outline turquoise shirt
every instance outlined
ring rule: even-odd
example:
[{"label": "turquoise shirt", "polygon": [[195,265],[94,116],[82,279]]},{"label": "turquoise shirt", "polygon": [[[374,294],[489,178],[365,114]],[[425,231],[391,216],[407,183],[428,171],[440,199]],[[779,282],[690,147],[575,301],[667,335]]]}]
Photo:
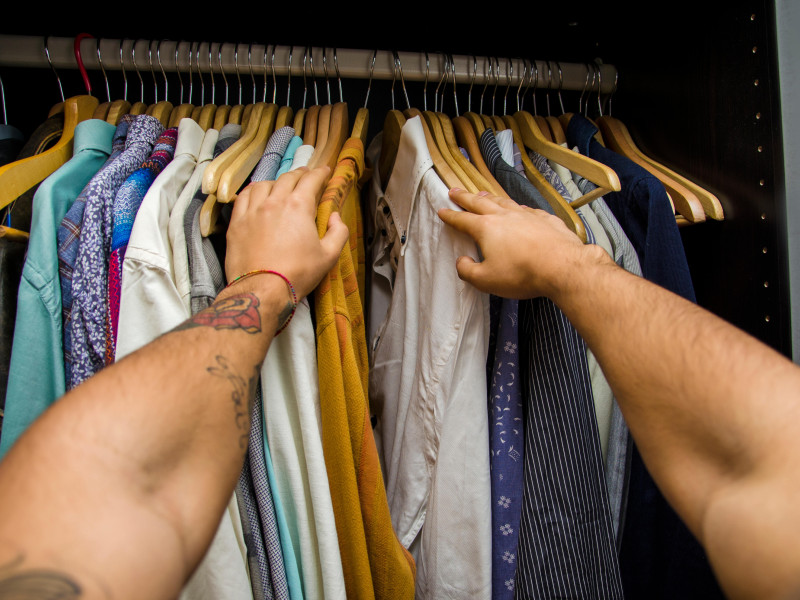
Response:
[{"label": "turquoise shirt", "polygon": [[18,300],[0,451],[0,458],[33,421],[59,397],[65,393],[65,379],[63,345],[61,291],[59,276],[56,231],[70,206],[110,155],[115,126],[98,119],[91,119],[77,124],[74,136],[73,157],[41,183],[34,196],[30,238],[18,294]]},{"label": "turquoise shirt", "polygon": [[294,136],[291,140],[285,152],[276,175],[275,178],[288,171],[291,167],[296,150],[303,144],[302,139],[298,136]]}]

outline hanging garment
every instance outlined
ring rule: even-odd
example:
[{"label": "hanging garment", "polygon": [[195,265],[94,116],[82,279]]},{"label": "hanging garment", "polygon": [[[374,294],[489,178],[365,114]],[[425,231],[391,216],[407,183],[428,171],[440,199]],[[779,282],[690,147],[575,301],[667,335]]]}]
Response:
[{"label": "hanging garment", "polygon": [[[633,598],[723,598],[703,549],[658,490],[646,469],[634,444],[631,461],[631,472],[620,559],[626,594]],[[566,133],[570,147],[577,147],[581,153],[610,166],[620,177],[621,191],[604,195],[605,200],[632,243],[639,258],[644,277],[694,302],[694,291],[675,217],[663,185],[649,173],[628,159],[605,148],[592,138],[598,129],[588,120],[577,114],[570,120]]]},{"label": "hanging garment", "polygon": [[65,379],[62,340],[61,292],[58,272],[56,230],[71,204],[109,156],[114,126],[99,120],[92,119],[78,124],[75,131],[73,158],[66,163],[40,184],[34,197],[31,237],[19,287],[18,307],[6,400],[7,404],[0,450],[1,457],[31,423],[49,406],[65,392]]},{"label": "hanging garment", "polygon": [[[519,537],[517,574],[513,585],[516,598],[580,597],[585,598],[623,598],[622,585],[617,558],[584,342],[557,306],[545,297],[520,302],[520,355],[526,416],[523,501]],[[480,145],[486,164],[513,199],[524,205],[548,211],[552,210],[527,179],[500,160],[500,152],[493,135],[481,135]]]},{"label": "hanging garment", "polygon": [[134,220],[123,263],[121,283],[120,306],[116,351],[117,360],[138,349],[182,323],[188,316],[176,288],[172,254],[168,233],[170,214],[195,170],[205,133],[196,122],[187,118],[180,121],[174,158],[153,183],[144,198]]},{"label": "hanging garment", "polygon": [[114,361],[116,353],[116,342],[122,286],[121,276],[124,259],[130,235],[136,215],[151,185],[170,162],[174,155],[178,132],[177,128],[170,128],[163,132],[155,142],[152,153],[144,163],[125,180],[116,195],[113,208],[113,225],[109,261],[108,284],[108,309],[106,341],[106,363],[110,364]]},{"label": "hanging garment", "polygon": [[315,292],[317,351],[323,445],[348,598],[374,598],[397,599],[414,597],[415,564],[410,555],[400,544],[393,530],[381,470],[370,421],[368,393],[368,358],[358,270],[364,262],[360,206],[360,188],[370,174],[366,171],[363,144],[357,137],[345,141],[334,171],[317,209],[317,226],[320,239],[324,236],[331,213],[338,210],[349,229],[350,237],[333,269],[322,279]]},{"label": "hanging garment", "polygon": [[[27,242],[3,237],[0,240],[0,411],[4,410],[16,313],[17,297],[27,246]],[[36,129],[30,139],[25,143],[21,133],[17,134],[15,127],[4,125],[0,127],[0,134],[5,135],[0,141],[0,166],[18,160],[46,151],[59,140],[63,131],[63,113],[49,118]],[[32,198],[37,188],[35,185],[31,190],[26,191],[0,213],[3,217],[0,224],[30,232]],[[2,430],[2,416],[0,416],[0,433]]]},{"label": "hanging garment", "polygon": [[153,144],[165,129],[158,120],[147,115],[139,115],[134,119],[129,128],[124,151],[114,161],[95,176],[89,184],[78,246],[75,268],[72,275],[71,352],[71,378],[67,383],[68,390],[77,385],[104,367],[106,358],[108,264],[111,242],[114,197],[122,184],[144,161],[152,150]]},{"label": "hanging garment", "polygon": [[[261,434],[256,443],[250,446],[251,470],[254,478],[266,477],[273,507],[280,546],[278,551],[282,554],[284,570],[289,596],[296,599],[303,598],[306,592],[301,574],[302,558],[298,559],[293,540],[288,524],[282,496],[279,491],[277,478],[268,441],[264,412],[266,387],[271,387],[272,383],[266,379],[266,373],[269,369],[266,364],[272,349],[272,345],[261,367],[259,406],[254,408],[254,418],[261,418],[259,430]],[[273,132],[268,139],[265,149],[251,176],[251,182],[273,180],[278,168],[283,152],[294,134],[293,127],[283,127]],[[258,488],[256,498],[260,506],[264,499],[258,497]],[[255,451],[260,456],[254,457]],[[262,467],[267,472],[261,473]]]},{"label": "hanging garment", "polygon": [[[403,125],[392,175],[383,191],[377,175],[373,175],[369,202],[375,204],[376,230],[374,255],[379,264],[372,276],[374,290],[389,265],[392,279],[378,284],[391,289],[391,304],[372,341],[372,365],[370,373],[370,397],[376,418],[375,437],[380,450],[392,523],[401,542],[410,549],[417,563],[416,597],[422,600],[429,598],[491,598],[491,521],[486,369],[489,333],[489,297],[459,279],[455,267],[457,257],[464,255],[478,259],[478,250],[472,238],[444,225],[437,215],[438,208],[460,209],[448,198],[448,191],[435,172],[419,117],[413,117]],[[371,164],[377,164],[379,143],[370,154]]]},{"label": "hanging garment", "polygon": [[314,151],[314,146],[305,144],[298,147],[295,152],[292,164],[290,170],[295,170],[303,166],[307,166]]},{"label": "hanging garment", "polygon": [[302,138],[296,135],[291,139],[281,160],[278,170],[276,174],[276,178],[286,172],[291,168],[296,151],[302,144]]},{"label": "hanging garment", "polygon": [[[315,339],[308,299],[302,298],[290,323],[272,342],[261,369],[261,386],[263,401],[264,452],[274,499],[282,549],[287,565],[287,579],[294,572],[302,583],[290,587],[301,587],[305,598],[346,598],[341,559],[322,446]],[[253,182],[274,179],[285,148],[295,136],[293,127],[284,127],[273,133],[251,178]]]},{"label": "hanging garment", "polygon": [[[72,280],[76,262],[87,198],[89,193],[95,193],[95,188],[90,181],[68,210],[57,231],[59,266],[59,276],[61,287],[64,359],[66,384],[69,389],[72,378],[72,330],[71,321],[73,301],[72,296]],[[117,126],[112,139],[112,150],[110,156],[92,180],[97,178],[108,166],[114,164],[119,155],[124,151],[127,134],[135,116],[131,115],[124,115]]]}]

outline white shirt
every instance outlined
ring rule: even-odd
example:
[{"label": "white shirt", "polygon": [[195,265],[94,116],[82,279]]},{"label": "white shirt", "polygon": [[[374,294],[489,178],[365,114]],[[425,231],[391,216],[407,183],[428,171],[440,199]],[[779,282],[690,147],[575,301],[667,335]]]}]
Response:
[{"label": "white shirt", "polygon": [[495,133],[495,137],[503,159],[509,166],[514,166],[513,133],[509,128]]},{"label": "white shirt", "polygon": [[185,307],[186,319],[191,315],[191,282],[189,270],[188,254],[185,236],[184,221],[184,215],[189,204],[196,193],[200,188],[206,167],[210,164],[219,135],[219,130],[209,129],[205,133],[194,171],[181,192],[170,213],[168,228],[168,234],[172,252],[172,257],[176,289]]},{"label": "white shirt", "polygon": [[195,168],[205,133],[201,127],[191,119],[185,118],[180,121],[174,158],[155,179],[146,194],[136,214],[122,268],[120,308],[116,356],[117,360],[138,349],[181,323],[190,316],[186,311],[174,282],[173,255],[168,233],[170,213]]},{"label": "white shirt", "polygon": [[[383,467],[392,522],[401,544],[409,548],[417,563],[416,596],[419,600],[456,598],[487,599],[491,597],[491,559],[490,490],[486,369],[489,329],[488,296],[458,278],[455,266],[457,257],[466,255],[479,259],[475,241],[441,222],[436,210],[444,207],[460,210],[448,197],[448,190],[435,173],[419,117],[409,119],[402,129],[396,161],[385,192],[381,193],[377,170],[372,182],[369,201],[377,203],[378,230],[386,224],[383,206],[388,207],[394,225],[379,239],[385,252],[398,259],[389,310],[374,339],[369,383],[370,403],[377,420],[375,435]],[[377,164],[377,156],[370,155],[371,164]],[[371,145],[373,154],[381,146]]]},{"label": "white shirt", "polygon": [[298,147],[295,153],[290,171],[295,170],[303,166],[307,166],[314,151],[314,146],[305,144],[299,147]]},{"label": "white shirt", "polygon": [[263,408],[266,433],[277,484],[273,490],[282,503],[303,583],[305,598],[346,599],[343,570],[322,444],[315,334],[308,300],[303,298],[298,305],[295,315],[287,328],[273,340],[261,369]]}]

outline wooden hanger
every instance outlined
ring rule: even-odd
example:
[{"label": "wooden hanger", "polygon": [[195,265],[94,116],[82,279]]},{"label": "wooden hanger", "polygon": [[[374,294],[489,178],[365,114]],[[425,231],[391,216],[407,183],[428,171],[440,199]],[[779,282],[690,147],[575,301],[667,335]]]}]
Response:
[{"label": "wooden hanger", "polygon": [[64,103],[64,125],[62,134],[58,142],[51,148],[44,152],[0,167],[0,209],[8,205],[29,189],[42,181],[71,158],[73,153],[74,132],[78,123],[91,118],[99,103],[98,99],[92,96],[82,95],[66,99]]},{"label": "wooden hanger", "polygon": [[475,135],[475,131],[473,126],[468,119],[462,116],[451,119],[459,144],[465,148],[469,154],[473,164],[489,183],[490,187],[489,191],[500,197],[508,197],[508,195],[490,171],[483,158],[479,145],[478,139]]},{"label": "wooden hanger", "polygon": [[232,106],[226,104],[218,106],[215,112],[212,128],[218,131],[225,125],[229,122],[229,116],[232,109]]},{"label": "wooden hanger", "polygon": [[617,174],[609,167],[552,142],[547,141],[530,113],[526,111],[517,111],[514,116],[524,145],[520,147],[521,154],[525,155],[524,147],[529,148],[582,176],[596,185],[596,189],[574,200],[571,205],[576,208],[585,204],[607,193],[620,190],[620,183]]},{"label": "wooden hanger", "polygon": [[[208,194],[200,212],[201,234],[206,237],[212,234],[215,229],[220,209],[219,204],[233,201],[241,187],[246,181],[262,157],[269,138],[273,130],[279,107],[274,104],[256,103],[248,123],[248,135],[255,127],[255,134],[245,140],[244,135],[227,150],[210,164],[204,175],[203,184],[203,192]],[[226,158],[227,165],[220,174],[216,185],[211,189],[212,180],[207,182],[205,176],[216,161],[229,152],[233,151]],[[210,174],[209,179],[215,179],[217,172]],[[224,164],[221,160],[217,167]]]},{"label": "wooden hanger", "polygon": [[514,117],[506,116],[504,121],[512,131],[512,136],[520,151],[523,168],[528,179],[539,191],[550,205],[557,216],[586,244],[587,238],[586,231],[582,221],[575,211],[572,205],[568,204],[561,195],[552,186],[533,164],[525,151],[523,137],[519,126]]},{"label": "wooden hanger", "polygon": [[[609,116],[599,116],[596,121],[609,148],[629,158],[647,170],[662,182],[670,195],[677,211],[690,222],[704,221],[705,215],[717,220],[724,220],[724,212],[718,198],[698,185],[645,155],[635,144],[626,126],[616,118]],[[703,215],[701,219],[697,217]]]},{"label": "wooden hanger", "polygon": [[329,122],[328,133],[325,144],[321,152],[316,159],[314,163],[309,165],[312,167],[327,165],[333,170],[337,164],[338,156],[349,134],[349,121],[347,105],[345,102],[339,102],[333,105]]},{"label": "wooden hanger", "polygon": [[405,117],[410,118],[419,117],[426,140],[428,149],[433,162],[434,169],[442,181],[450,188],[458,187],[465,188],[465,185],[457,174],[445,160],[438,148],[425,118],[420,110],[412,108],[404,111]]},{"label": "wooden hanger", "polygon": [[320,106],[317,122],[317,126],[316,137],[314,145],[314,150],[309,160],[308,164],[309,168],[314,168],[319,160],[319,155],[325,148],[328,138],[331,120],[331,116],[333,105],[327,104]]},{"label": "wooden hanger", "polygon": [[126,100],[117,100],[112,102],[105,120],[109,123],[116,126],[125,114],[129,114],[132,104]]},{"label": "wooden hanger", "polygon": [[295,134],[299,136],[302,134],[306,115],[308,109],[304,108],[300,108],[297,112],[294,117],[293,123],[293,127],[295,130]]},{"label": "wooden hanger", "polygon": [[351,134],[351,137],[360,139],[366,148],[369,123],[369,111],[365,106],[358,109],[354,122]]},{"label": "wooden hanger", "polygon": [[448,117],[443,113],[436,113],[439,118],[447,145],[453,157],[462,169],[475,184],[480,191],[487,191],[496,195],[501,194],[502,197],[506,196],[501,187],[496,181],[493,176],[488,178],[469,160],[462,154],[456,137],[453,125]]},{"label": "wooden hanger", "polygon": [[315,146],[319,113],[321,108],[318,104],[313,106],[309,107],[305,115],[303,134],[303,141],[304,145],[310,145]]},{"label": "wooden hanger", "polygon": [[242,124],[244,112],[246,107],[242,104],[238,104],[232,106],[230,111],[228,115],[227,124]]},{"label": "wooden hanger", "polygon": [[398,150],[402,127],[405,125],[406,117],[403,113],[397,110],[389,110],[385,118],[382,135],[382,142],[380,158],[379,157],[378,166],[381,183],[385,188],[391,175]]},{"label": "wooden hanger", "polygon": [[429,128],[433,140],[444,160],[453,172],[455,172],[464,189],[470,192],[475,193],[481,191],[475,183],[460,166],[449,149],[444,134],[442,127],[441,122],[435,112],[431,111],[423,111],[422,114]]},{"label": "wooden hanger", "polygon": [[293,109],[289,106],[283,106],[279,108],[279,110],[276,119],[275,130],[279,129],[293,124]]}]

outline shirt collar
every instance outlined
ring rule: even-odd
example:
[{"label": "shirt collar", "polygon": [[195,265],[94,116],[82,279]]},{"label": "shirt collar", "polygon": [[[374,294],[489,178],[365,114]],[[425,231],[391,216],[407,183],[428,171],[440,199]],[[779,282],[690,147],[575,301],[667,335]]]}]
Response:
[{"label": "shirt collar", "polygon": [[594,124],[580,114],[575,113],[569,121],[565,134],[569,143],[569,147],[578,147],[579,152],[585,156],[589,156],[589,148],[590,142],[598,130]]},{"label": "shirt collar", "polygon": [[433,161],[428,150],[427,143],[419,116],[407,120],[401,131],[397,155],[384,195],[392,213],[393,218],[403,241],[407,238],[410,221],[420,184],[425,173],[433,167]]},{"label": "shirt collar", "polygon": [[196,122],[189,118],[183,118],[178,125],[178,133],[175,154],[176,157],[183,154],[187,154],[196,158],[199,154],[202,143],[206,132]]},{"label": "shirt collar", "polygon": [[116,130],[116,126],[99,119],[88,119],[77,124],[74,134],[73,149],[73,156],[74,156],[85,150],[96,150],[107,154],[111,153],[113,136]]}]

